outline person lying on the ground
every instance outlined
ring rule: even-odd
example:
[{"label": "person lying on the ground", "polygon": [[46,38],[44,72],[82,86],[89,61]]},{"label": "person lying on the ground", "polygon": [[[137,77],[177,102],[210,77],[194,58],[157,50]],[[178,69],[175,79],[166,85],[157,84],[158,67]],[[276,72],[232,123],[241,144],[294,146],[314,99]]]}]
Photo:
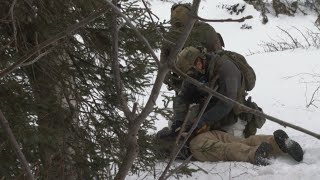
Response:
[{"label": "person lying on the ground", "polygon": [[[289,138],[287,134],[282,130],[278,130],[273,133],[273,135],[254,135],[244,139],[236,137],[230,134],[220,131],[213,130],[198,135],[191,139],[191,140],[185,147],[183,153],[180,157],[188,158],[191,154],[195,160],[202,161],[209,161],[213,162],[222,161],[230,161],[249,162],[253,164],[265,166],[270,164],[269,158],[273,156],[276,157],[287,153],[295,160],[299,162],[303,160],[303,151],[299,143]],[[158,145],[161,152],[165,151],[164,147],[168,148],[167,151],[172,150],[175,143],[175,136],[167,127],[158,132],[156,136]]]}]

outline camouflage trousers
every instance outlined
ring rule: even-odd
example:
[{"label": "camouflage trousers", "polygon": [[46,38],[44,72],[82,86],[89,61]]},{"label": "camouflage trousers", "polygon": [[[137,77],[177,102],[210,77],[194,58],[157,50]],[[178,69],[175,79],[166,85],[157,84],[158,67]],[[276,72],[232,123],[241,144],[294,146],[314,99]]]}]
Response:
[{"label": "camouflage trousers", "polygon": [[194,158],[200,161],[210,161],[214,162],[219,161],[238,161],[254,163],[255,161],[255,153],[258,147],[262,142],[266,142],[271,144],[272,148],[271,155],[276,156],[284,153],[279,149],[279,148],[272,135],[257,135],[251,136],[245,139],[235,137],[227,133],[220,131],[208,131],[210,132],[203,133],[199,135],[192,139],[189,146]]}]

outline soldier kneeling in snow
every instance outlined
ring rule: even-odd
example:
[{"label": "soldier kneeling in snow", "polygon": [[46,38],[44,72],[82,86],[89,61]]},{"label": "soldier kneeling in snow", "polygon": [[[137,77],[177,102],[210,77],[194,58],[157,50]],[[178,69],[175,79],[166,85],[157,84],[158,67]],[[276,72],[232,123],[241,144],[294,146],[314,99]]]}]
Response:
[{"label": "soldier kneeling in snow", "polygon": [[[290,139],[284,131],[280,130],[275,131],[273,135],[254,135],[256,132],[256,128],[261,128],[265,121],[265,119],[237,111],[237,107],[217,99],[213,98],[206,109],[205,113],[201,116],[200,121],[191,138],[183,149],[179,158],[186,158],[192,154],[195,159],[201,161],[239,161],[250,162],[257,165],[269,165],[268,157],[287,153],[297,161],[302,161],[303,157],[303,152],[301,146],[296,142]],[[242,57],[237,54],[229,51],[212,54],[207,54],[203,48],[186,47],[179,55],[176,63],[178,68],[182,71],[198,81],[210,86],[217,87],[218,92],[234,100],[241,101],[248,106],[260,108],[250,100],[244,100],[246,90],[250,90],[254,87],[255,77],[254,72],[250,73],[251,69],[244,59],[241,69],[239,63],[233,58]],[[175,139],[179,132],[184,121],[187,121],[186,130],[190,129],[199,111],[199,104],[201,107],[207,94],[197,87],[183,80],[181,89],[174,102],[174,121],[170,128],[165,128],[157,133],[157,142],[160,146],[158,148],[159,152],[170,153],[174,146]],[[189,119],[185,119],[186,115],[188,111],[192,112]],[[194,103],[198,104],[197,108],[193,108]],[[234,135],[247,138],[239,138]]]}]

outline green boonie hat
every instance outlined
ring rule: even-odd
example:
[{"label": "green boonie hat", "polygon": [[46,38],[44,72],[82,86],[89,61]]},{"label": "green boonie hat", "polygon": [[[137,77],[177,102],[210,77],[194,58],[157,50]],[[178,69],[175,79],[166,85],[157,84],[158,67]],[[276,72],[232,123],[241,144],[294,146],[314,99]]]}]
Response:
[{"label": "green boonie hat", "polygon": [[201,59],[205,59],[205,52],[201,51],[197,48],[190,46],[185,48],[179,53],[179,54],[177,58],[176,64],[179,69],[183,72],[186,73],[190,68],[194,66],[195,61],[199,56]]}]

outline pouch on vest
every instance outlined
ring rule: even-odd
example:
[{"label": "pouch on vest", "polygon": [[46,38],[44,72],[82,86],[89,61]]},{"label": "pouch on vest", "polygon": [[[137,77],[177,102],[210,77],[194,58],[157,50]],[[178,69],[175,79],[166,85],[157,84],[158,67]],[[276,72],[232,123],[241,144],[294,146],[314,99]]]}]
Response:
[{"label": "pouch on vest", "polygon": [[[252,135],[256,134],[257,128],[259,128],[259,129],[263,126],[266,121],[267,120],[263,117],[257,116],[253,114],[249,113],[241,113],[240,116],[240,118],[248,122],[244,131],[245,137],[248,137]],[[247,100],[245,100],[244,105],[251,108],[255,110],[257,110],[262,112],[262,108],[257,105],[256,103],[251,100],[251,96],[250,98],[249,96]]]}]

